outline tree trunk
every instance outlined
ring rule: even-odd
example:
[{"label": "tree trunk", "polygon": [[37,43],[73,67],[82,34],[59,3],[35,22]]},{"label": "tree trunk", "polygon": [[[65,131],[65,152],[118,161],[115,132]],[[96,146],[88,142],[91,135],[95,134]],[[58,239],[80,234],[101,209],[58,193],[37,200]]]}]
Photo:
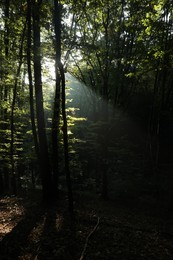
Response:
[{"label": "tree trunk", "polygon": [[73,194],[72,190],[71,177],[69,165],[69,159],[68,146],[68,142],[67,125],[66,111],[65,104],[66,99],[65,96],[65,76],[62,64],[61,66],[61,70],[62,86],[62,108],[63,126],[63,132],[64,150],[65,168],[66,177],[68,192],[69,210],[69,211],[73,216]]},{"label": "tree trunk", "polygon": [[[110,11],[108,7],[107,11],[107,15],[105,21],[103,18],[103,25],[105,32],[104,36],[105,40],[105,53],[104,68],[102,72],[102,78],[103,82],[102,89],[103,100],[102,115],[102,119],[104,123],[104,128],[102,129],[106,134],[107,128],[106,126],[109,120],[109,108],[108,104],[109,100],[109,39],[108,30],[110,19]],[[103,140],[102,147],[102,159],[103,163],[102,168],[102,196],[104,200],[108,199],[108,167],[107,163],[108,157],[107,136],[105,133]]]},{"label": "tree trunk", "polygon": [[[4,32],[5,32],[4,39],[4,45],[5,59],[6,65],[7,67],[9,52],[9,19],[10,13],[9,15],[10,0],[6,0],[5,2],[4,11],[4,17],[5,15],[4,24],[5,25]],[[4,174],[4,191],[6,192],[10,190],[10,179],[9,168],[7,165],[7,163],[4,163],[2,170]],[[2,130],[5,132],[8,128],[8,115],[7,106],[4,106],[6,107],[2,109],[2,118],[4,122],[2,125]],[[4,84],[3,93],[3,101],[6,105],[7,104],[8,98],[9,87],[6,82],[6,84]],[[8,76],[8,70],[2,70],[1,80],[2,79],[3,81],[5,77],[6,80]],[[2,138],[2,142],[6,142],[7,141],[5,135],[3,135]]]},{"label": "tree trunk", "polygon": [[16,75],[15,80],[13,91],[13,97],[11,109],[10,128],[11,132],[10,149],[11,170],[12,189],[12,193],[16,195],[17,192],[16,179],[15,163],[14,156],[15,151],[14,146],[14,130],[15,132],[14,125],[14,116],[16,100],[17,96],[17,92],[18,80],[20,73],[22,64],[23,50],[24,37],[25,35],[26,25],[25,23],[21,38],[19,52],[19,64],[18,66]]},{"label": "tree trunk", "polygon": [[44,200],[48,200],[50,199],[52,194],[51,189],[51,169],[49,159],[48,145],[47,141],[46,132],[45,119],[43,101],[43,100],[42,77],[41,72],[42,71],[41,66],[40,34],[40,13],[41,5],[42,1],[38,0],[40,1],[34,1],[33,10],[33,42],[34,64],[34,70],[35,86],[36,108],[37,124],[38,130],[39,152],[39,164],[41,175],[42,182],[43,198]]},{"label": "tree trunk", "polygon": [[33,82],[31,66],[31,58],[32,60],[31,53],[31,30],[32,32],[31,23],[31,0],[27,0],[27,23],[28,27],[27,34],[27,60],[28,72],[29,86],[30,104],[30,113],[32,129],[32,132],[34,140],[35,149],[36,155],[39,162],[39,148],[38,143],[37,132],[35,122],[35,113],[34,108],[33,91]]},{"label": "tree trunk", "polygon": [[[67,122],[65,104],[66,99],[65,96],[65,75],[62,63],[61,62],[61,10],[62,6],[55,0],[54,1],[54,9],[55,13],[54,20],[55,27],[56,45],[56,61],[60,75],[62,90],[62,107],[63,127],[63,133],[64,149],[65,169],[66,178],[68,193],[69,208],[69,212],[73,215],[73,196],[72,189],[70,172],[69,165],[68,143],[67,126]],[[59,80],[58,83],[59,85]]]},{"label": "tree trunk", "polygon": [[56,196],[58,192],[58,179],[59,175],[58,158],[58,152],[59,148],[58,141],[59,130],[60,110],[60,99],[61,81],[61,77],[59,69],[59,66],[61,58],[61,7],[57,1],[55,1],[54,4],[54,15],[53,19],[55,35],[55,69],[56,83],[55,90],[54,105],[53,109],[52,128],[52,158],[53,178],[53,189]]}]

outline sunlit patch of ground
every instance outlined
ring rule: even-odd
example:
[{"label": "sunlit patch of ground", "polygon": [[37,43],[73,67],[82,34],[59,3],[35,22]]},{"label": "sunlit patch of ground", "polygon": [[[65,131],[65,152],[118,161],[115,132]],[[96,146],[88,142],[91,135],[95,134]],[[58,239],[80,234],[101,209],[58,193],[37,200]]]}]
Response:
[{"label": "sunlit patch of ground", "polygon": [[22,199],[21,198],[11,197],[6,197],[0,200],[0,241],[1,241],[3,237],[13,229],[22,218],[23,217],[25,213],[25,209],[24,208],[21,204],[22,203]]},{"label": "sunlit patch of ground", "polygon": [[[61,230],[63,225],[63,215],[59,213],[58,207],[44,207],[44,205],[40,204],[39,200],[24,198],[24,199],[12,197],[6,197],[0,200],[0,207],[1,211],[0,218],[0,242],[2,242],[4,249],[2,259],[12,259],[13,252],[19,255],[15,255],[14,258],[27,260],[28,259],[38,259],[38,257],[47,257],[48,252],[54,250],[54,255],[59,254],[59,252],[63,247],[63,241],[60,241],[61,246],[58,245],[60,239],[58,234]],[[58,242],[56,247],[54,241]],[[61,235],[62,239],[64,239]]]}]

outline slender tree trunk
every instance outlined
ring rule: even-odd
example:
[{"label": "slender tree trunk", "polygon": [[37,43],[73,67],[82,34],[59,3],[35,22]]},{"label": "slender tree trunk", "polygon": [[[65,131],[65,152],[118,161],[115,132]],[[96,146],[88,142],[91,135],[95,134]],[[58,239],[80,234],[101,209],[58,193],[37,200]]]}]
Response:
[{"label": "slender tree trunk", "polygon": [[55,90],[54,105],[53,109],[52,128],[52,158],[53,178],[53,188],[55,195],[57,195],[58,189],[58,179],[59,175],[58,158],[59,149],[58,142],[59,129],[60,111],[60,101],[61,81],[61,77],[59,69],[59,65],[61,58],[61,7],[57,1],[54,1],[54,15],[53,20],[54,24],[55,36],[55,69],[56,83]]},{"label": "slender tree trunk", "polygon": [[39,152],[39,164],[41,175],[42,182],[43,198],[44,200],[48,200],[50,199],[52,194],[51,185],[51,169],[49,159],[48,145],[47,141],[46,132],[45,119],[43,101],[42,77],[41,72],[42,71],[41,64],[41,53],[40,46],[41,48],[40,39],[40,13],[42,1],[41,0],[35,1],[37,0],[34,1],[33,10],[33,42],[34,64],[34,70],[35,86],[36,108],[37,124],[38,130]]},{"label": "slender tree trunk", "polygon": [[26,29],[26,25],[25,23],[21,38],[21,42],[19,52],[19,63],[16,75],[13,91],[13,97],[11,109],[11,118],[10,123],[11,123],[10,127],[11,133],[10,150],[11,167],[12,177],[12,186],[13,194],[15,194],[16,196],[17,191],[16,180],[15,163],[14,155],[15,151],[14,146],[14,130],[15,132],[14,125],[14,116],[16,100],[17,96],[17,92],[18,80],[20,74],[22,63],[23,52],[23,48],[24,38]]},{"label": "slender tree trunk", "polygon": [[28,5],[27,14],[27,22],[28,26],[27,35],[27,60],[28,72],[29,86],[30,104],[30,114],[31,118],[32,132],[34,140],[35,149],[36,155],[39,162],[39,147],[38,143],[37,132],[35,122],[35,115],[34,106],[34,102],[33,95],[34,97],[33,90],[33,82],[31,65],[31,61],[32,57],[31,56],[31,40],[32,36],[31,31],[32,33],[31,22],[31,15],[32,17],[31,10],[31,0],[27,0],[27,7]]},{"label": "slender tree trunk", "polygon": [[[103,131],[107,131],[106,127],[105,127],[108,122],[109,118],[109,109],[108,105],[109,97],[109,43],[108,30],[110,19],[110,11],[108,7],[107,12],[106,20],[103,19],[103,24],[105,32],[104,39],[105,37],[105,52],[104,69],[102,73],[103,83],[103,87],[102,85],[103,91],[102,89],[103,95],[103,103],[102,114],[103,120],[105,124]],[[102,196],[104,199],[108,199],[108,167],[107,163],[108,157],[107,137],[106,133],[103,139],[102,148],[103,163],[102,172]]]},{"label": "slender tree trunk", "polygon": [[64,150],[65,168],[66,178],[68,191],[69,209],[70,213],[73,214],[73,194],[72,189],[71,178],[69,164],[69,159],[68,146],[68,142],[67,125],[66,111],[65,104],[66,100],[65,95],[65,76],[63,66],[61,65],[60,69],[61,73],[62,83],[62,108],[63,126],[63,132]]},{"label": "slender tree trunk", "polygon": [[[54,21],[55,25],[56,49],[56,61],[58,68],[60,75],[62,90],[62,107],[63,127],[63,133],[64,149],[65,169],[65,170],[68,191],[69,211],[73,216],[73,196],[72,189],[70,172],[69,165],[68,143],[67,126],[67,122],[65,104],[66,100],[65,95],[65,75],[62,63],[61,62],[61,10],[62,6],[61,5],[58,1],[54,0],[54,8],[55,12]],[[59,77],[58,79],[58,85],[59,83]],[[59,85],[56,86],[59,87]]]},{"label": "slender tree trunk", "polygon": [[[9,48],[9,20],[10,14],[9,10],[10,4],[10,0],[6,0],[5,2],[4,11],[5,19],[4,23],[5,27],[4,43],[5,59],[7,69],[6,70],[2,72],[2,81],[5,77],[5,80],[8,76],[8,66]],[[7,164],[4,164],[3,170],[4,174],[4,191],[9,191],[10,189],[10,179],[9,170]],[[2,114],[4,123],[2,124],[2,128],[5,132],[8,128],[8,124],[7,122],[8,116],[7,108],[6,106],[3,110]],[[7,84],[4,85],[3,94],[3,100],[5,104],[7,104],[8,98],[8,93],[9,89]],[[5,135],[3,141],[5,142],[6,140]]]},{"label": "slender tree trunk", "polygon": [[59,147],[58,142],[59,128],[59,124],[60,106],[60,76],[58,73],[58,71],[57,64],[55,65],[56,69],[56,85],[54,101],[53,113],[52,124],[52,166],[53,174],[52,179],[53,177],[53,191],[56,197],[57,194],[58,196],[58,185],[59,173],[59,169],[58,165],[59,165],[58,161]]},{"label": "slender tree trunk", "polygon": [[6,32],[4,41],[5,45],[5,56],[7,59],[9,52],[9,28],[8,24],[9,20],[9,14],[10,0],[6,0],[5,3],[5,13],[4,11],[5,15],[5,32]]},{"label": "slender tree trunk", "polygon": [[[6,0],[5,3],[5,12],[4,10],[5,16],[5,23],[4,21],[5,27],[5,35],[4,39],[5,51],[5,56],[6,62],[7,64],[6,63],[7,68],[5,72],[5,77],[9,76],[8,75],[8,66],[9,50],[9,26],[8,22],[9,24],[10,13],[9,15],[10,0]],[[7,102],[8,98],[8,87],[6,84],[4,87],[4,101]],[[4,117],[6,117],[7,113],[7,108],[5,108],[4,111]]]}]

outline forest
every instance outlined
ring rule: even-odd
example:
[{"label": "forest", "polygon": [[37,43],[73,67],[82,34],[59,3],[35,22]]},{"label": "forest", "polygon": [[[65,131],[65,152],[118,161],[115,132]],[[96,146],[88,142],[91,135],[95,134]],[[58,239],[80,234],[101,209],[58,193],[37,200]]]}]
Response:
[{"label": "forest", "polygon": [[152,259],[173,260],[173,42],[173,2],[169,0],[14,0],[0,0],[0,217],[0,254],[2,260],[46,260],[50,259],[69,260],[115,260],[148,260]]}]

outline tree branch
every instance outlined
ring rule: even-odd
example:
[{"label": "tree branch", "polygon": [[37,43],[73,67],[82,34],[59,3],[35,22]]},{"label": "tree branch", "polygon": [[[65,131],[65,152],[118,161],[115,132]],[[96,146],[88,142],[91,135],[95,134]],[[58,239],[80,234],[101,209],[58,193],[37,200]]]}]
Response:
[{"label": "tree branch", "polygon": [[79,260],[83,260],[84,258],[84,257],[87,247],[89,239],[96,230],[100,222],[100,218],[98,216],[97,222],[94,228],[89,234],[86,239],[84,247],[80,257]]}]

